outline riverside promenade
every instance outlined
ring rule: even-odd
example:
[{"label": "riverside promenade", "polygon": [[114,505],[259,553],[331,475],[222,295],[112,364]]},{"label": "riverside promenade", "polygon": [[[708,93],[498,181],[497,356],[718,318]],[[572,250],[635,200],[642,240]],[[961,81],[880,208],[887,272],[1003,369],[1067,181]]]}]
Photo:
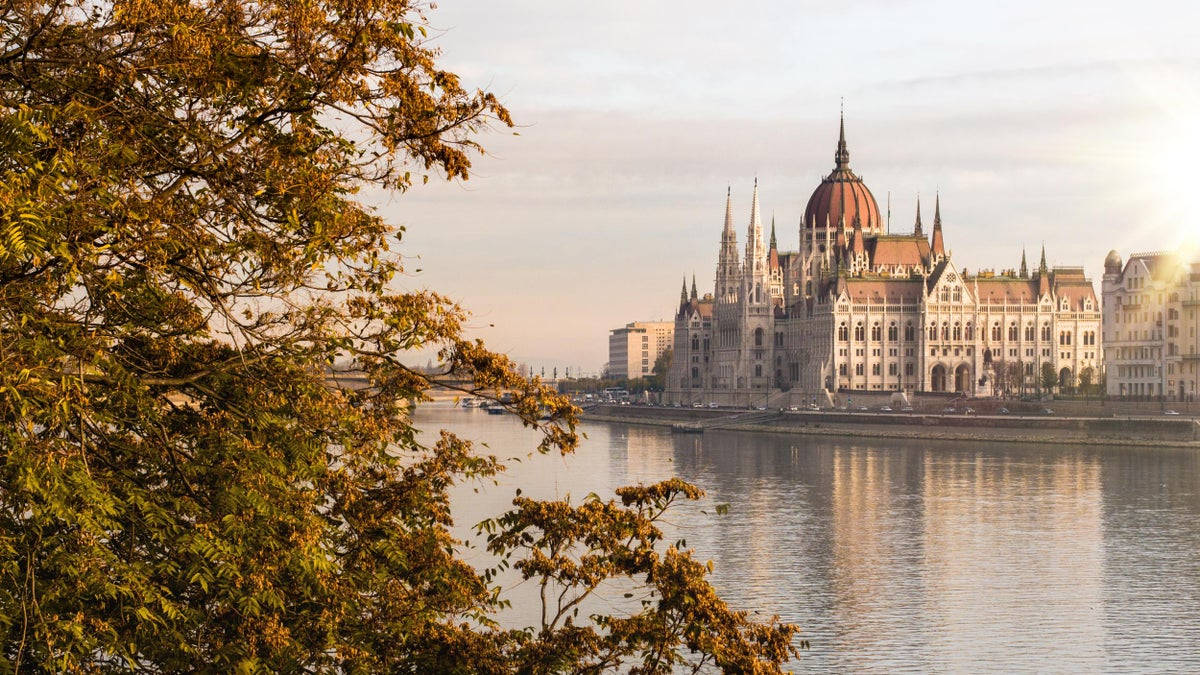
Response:
[{"label": "riverside promenade", "polygon": [[1051,416],[916,414],[838,411],[759,411],[755,413],[736,409],[709,409],[637,406],[597,405],[585,409],[583,420],[670,427],[679,432],[698,433],[713,429],[782,434],[853,437],[1035,443],[1087,446],[1200,448],[1200,422],[1190,417],[1067,417]]}]

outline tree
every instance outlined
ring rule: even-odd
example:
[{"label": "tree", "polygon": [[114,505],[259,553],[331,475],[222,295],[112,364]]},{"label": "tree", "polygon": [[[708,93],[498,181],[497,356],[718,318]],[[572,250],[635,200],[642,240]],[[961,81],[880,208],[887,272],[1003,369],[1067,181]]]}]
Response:
[{"label": "tree", "polygon": [[1086,394],[1091,392],[1094,376],[1094,369],[1089,366],[1082,369],[1079,374],[1078,380],[1081,391]]},{"label": "tree", "polygon": [[[362,189],[403,191],[432,178],[467,179],[479,132],[513,123],[492,93],[469,90],[436,63],[421,6],[404,0],[369,2],[35,2],[16,0],[0,16],[0,360],[0,661],[11,671],[157,670],[428,671],[454,664],[481,671],[550,670],[638,662],[659,673],[690,648],[697,659],[732,669],[774,670],[791,653],[795,626],[753,622],[723,606],[682,545],[658,552],[653,520],[678,497],[698,497],[696,489],[673,482],[621,492],[622,505],[592,500],[573,510],[517,499],[502,532],[535,523],[543,538],[494,538],[491,549],[536,581],[566,583],[567,556],[579,555],[580,575],[568,581],[589,587],[599,576],[628,577],[653,591],[653,600],[635,615],[568,619],[527,632],[500,629],[492,618],[502,606],[491,571],[477,572],[459,557],[463,545],[451,536],[450,485],[492,477],[503,468],[495,458],[447,432],[428,439],[414,428],[407,408],[441,378],[469,393],[514,391],[509,407],[542,433],[539,451],[572,451],[576,411],[566,399],[519,375],[512,361],[463,336],[464,310],[434,292],[396,292],[391,281],[406,271],[393,249],[403,233],[353,198]],[[329,383],[349,369],[370,385],[354,390]],[[433,373],[415,366],[436,351]]]},{"label": "tree", "polygon": [[1058,377],[1053,364],[1047,362],[1042,364],[1041,371],[1041,385],[1044,390],[1048,392],[1052,392],[1054,388],[1058,383]]},{"label": "tree", "polygon": [[663,391],[665,388],[673,354],[672,348],[666,348],[656,359],[653,367],[651,376],[643,378],[647,389],[654,391]]},{"label": "tree", "polygon": [[992,366],[994,381],[994,389],[997,394],[1002,396],[1007,394],[1009,387],[1009,370],[1007,362],[1003,361],[993,361]]}]

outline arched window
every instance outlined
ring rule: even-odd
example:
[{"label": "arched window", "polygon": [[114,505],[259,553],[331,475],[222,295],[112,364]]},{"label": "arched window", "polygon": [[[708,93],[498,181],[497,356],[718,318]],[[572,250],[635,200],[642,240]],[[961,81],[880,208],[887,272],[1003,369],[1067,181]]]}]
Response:
[{"label": "arched window", "polygon": [[974,328],[972,322],[968,322],[966,325],[966,340],[970,341],[974,341]]},{"label": "arched window", "polygon": [[756,347],[761,347],[763,344],[764,332],[762,328],[756,328],[754,334],[754,343]]},{"label": "arched window", "polygon": [[844,342],[848,340],[848,328],[846,322],[841,322],[838,328],[838,340]]},{"label": "arched window", "polygon": [[1011,341],[1017,341],[1019,337],[1019,329],[1016,323],[1014,322],[1010,324],[1008,332],[1008,339]]},{"label": "arched window", "polygon": [[961,325],[957,321],[953,327],[953,340],[958,341],[962,339]]},{"label": "arched window", "polygon": [[699,340],[698,336],[693,336],[691,343],[691,349],[695,351],[699,351]]},{"label": "arched window", "polygon": [[880,324],[877,322],[872,325],[871,332],[871,339],[874,341],[879,341],[882,339],[881,328]]},{"label": "arched window", "polygon": [[961,288],[955,288],[953,292],[953,302],[962,302],[962,292]]},{"label": "arched window", "polygon": [[905,327],[904,336],[905,341],[913,341],[915,336],[914,328],[911,321],[906,323]]},{"label": "arched window", "polygon": [[1034,341],[1035,337],[1035,329],[1034,324],[1030,323],[1025,326],[1025,340],[1030,342]]},{"label": "arched window", "polygon": [[929,340],[933,341],[937,339],[937,326],[935,322],[929,326]]},{"label": "arched window", "polygon": [[1052,337],[1051,328],[1050,324],[1048,322],[1043,324],[1041,334],[1041,340],[1047,342],[1051,341]]},{"label": "arched window", "polygon": [[862,322],[858,322],[855,327],[854,337],[855,341],[859,341],[860,342],[865,340],[865,331],[864,326]]},{"label": "arched window", "polygon": [[893,342],[897,341],[898,337],[898,331],[896,323],[894,322],[889,324],[888,331],[888,341]]},{"label": "arched window", "polygon": [[996,321],[992,328],[992,341],[1000,341],[1002,333],[1000,323]]},{"label": "arched window", "polygon": [[950,333],[949,322],[943,322],[942,329],[942,340],[946,341],[950,339]]}]

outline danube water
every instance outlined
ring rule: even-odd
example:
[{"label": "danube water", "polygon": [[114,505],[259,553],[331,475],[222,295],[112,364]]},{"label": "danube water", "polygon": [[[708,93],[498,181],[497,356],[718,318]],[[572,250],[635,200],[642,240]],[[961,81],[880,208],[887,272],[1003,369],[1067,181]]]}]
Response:
[{"label": "danube water", "polygon": [[[811,647],[791,669],[824,671],[1055,672],[1200,672],[1200,460],[1194,451],[827,438],[717,431],[700,435],[672,434],[667,428],[584,422],[586,437],[576,454],[566,457],[529,454],[539,436],[510,415],[494,416],[475,410],[431,406],[418,411],[417,423],[430,437],[441,427],[482,443],[509,467],[497,485],[458,486],[453,499],[457,533],[472,538],[471,525],[508,509],[517,486],[529,497],[582,499],[592,492],[607,498],[620,486],[680,477],[706,490],[706,498],[676,510],[669,520],[669,539],[684,538],[699,560],[714,560],[713,584],[732,606],[799,624]],[[505,624],[537,624],[536,593],[515,584]],[[466,555],[479,566],[487,563],[486,554],[476,548]],[[609,611],[620,611],[620,593],[613,592]],[[716,504],[729,504],[728,513],[717,515]]]}]

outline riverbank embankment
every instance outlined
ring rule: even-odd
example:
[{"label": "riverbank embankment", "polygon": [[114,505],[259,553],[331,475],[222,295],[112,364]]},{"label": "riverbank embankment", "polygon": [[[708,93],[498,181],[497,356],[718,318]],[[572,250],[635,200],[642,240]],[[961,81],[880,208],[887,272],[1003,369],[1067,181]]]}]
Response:
[{"label": "riverbank embankment", "polygon": [[1144,417],[1116,418],[945,415],[831,411],[765,411],[600,405],[586,410],[582,419],[669,427],[681,432],[699,433],[711,429],[826,436],[1036,443],[1093,446],[1200,448],[1200,423],[1190,418],[1163,419]]}]

